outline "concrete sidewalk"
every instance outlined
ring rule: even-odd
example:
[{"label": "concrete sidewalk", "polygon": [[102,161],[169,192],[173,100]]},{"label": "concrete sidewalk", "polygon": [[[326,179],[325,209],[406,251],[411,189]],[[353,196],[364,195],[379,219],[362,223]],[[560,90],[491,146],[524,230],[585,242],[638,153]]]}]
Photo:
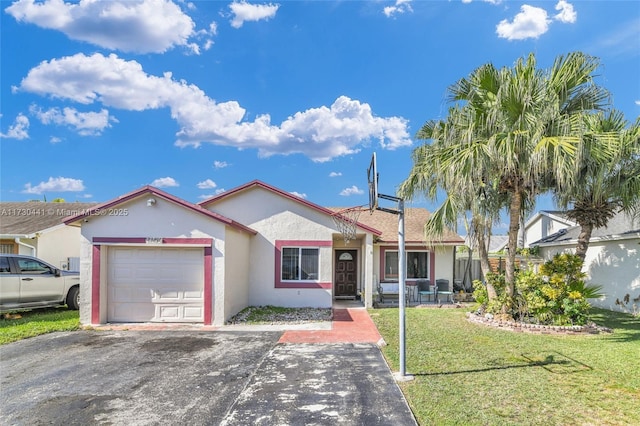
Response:
[{"label": "concrete sidewalk", "polygon": [[285,332],[278,343],[365,343],[382,344],[382,338],[365,308],[334,308],[333,313],[333,317],[330,330],[289,330]]}]

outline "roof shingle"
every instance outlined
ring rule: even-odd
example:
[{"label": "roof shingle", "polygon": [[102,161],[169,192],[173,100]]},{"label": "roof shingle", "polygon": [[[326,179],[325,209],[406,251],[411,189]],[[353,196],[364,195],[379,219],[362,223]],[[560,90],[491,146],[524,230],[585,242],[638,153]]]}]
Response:
[{"label": "roof shingle", "polygon": [[0,202],[0,234],[7,235],[29,235],[62,224],[62,220],[66,217],[79,213],[97,205],[96,203],[82,203],[78,202],[68,203],[59,203],[31,201],[29,202]]},{"label": "roof shingle", "polygon": [[[384,211],[376,210],[373,212],[363,211],[358,218],[359,223],[381,231],[379,241],[383,242],[398,243],[398,215]],[[430,212],[423,208],[405,208],[404,220],[405,218],[405,243],[424,243],[424,225],[430,216]],[[447,243],[464,244],[464,239],[451,230],[447,230],[440,240],[435,242],[440,244]],[[333,211],[343,210],[341,208],[331,207],[329,209]]]}]

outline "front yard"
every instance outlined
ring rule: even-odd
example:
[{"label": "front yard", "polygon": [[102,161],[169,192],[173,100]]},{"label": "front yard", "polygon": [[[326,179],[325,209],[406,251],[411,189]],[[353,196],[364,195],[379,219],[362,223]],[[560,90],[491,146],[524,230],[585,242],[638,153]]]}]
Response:
[{"label": "front yard", "polygon": [[0,345],[9,343],[31,337],[57,331],[69,331],[79,329],[79,314],[77,310],[69,310],[65,308],[49,308],[45,309],[38,309],[10,314],[6,319],[4,314],[0,320]]},{"label": "front yard", "polygon": [[[416,378],[400,385],[420,425],[640,425],[640,318],[601,310],[594,310],[593,320],[599,325],[612,328],[614,332],[595,335],[544,335],[511,332],[468,322],[463,309],[423,309],[411,308],[406,310],[406,370]],[[393,371],[399,371],[398,330],[398,309],[369,310],[371,316],[388,345],[382,349]]]}]

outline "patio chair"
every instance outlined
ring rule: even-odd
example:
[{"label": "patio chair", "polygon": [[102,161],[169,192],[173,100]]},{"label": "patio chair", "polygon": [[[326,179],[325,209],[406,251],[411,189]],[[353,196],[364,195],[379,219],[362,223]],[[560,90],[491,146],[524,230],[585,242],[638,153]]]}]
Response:
[{"label": "patio chair", "polygon": [[437,293],[438,300],[440,303],[440,295],[446,295],[447,297],[447,301],[452,302],[453,300],[453,293],[450,288],[448,279],[437,279],[436,281]]},{"label": "patio chair", "polygon": [[433,300],[436,301],[436,291],[435,287],[431,286],[430,280],[417,280],[418,294],[418,301],[421,305],[422,301],[422,297],[425,296],[428,302],[429,296],[433,296]]}]

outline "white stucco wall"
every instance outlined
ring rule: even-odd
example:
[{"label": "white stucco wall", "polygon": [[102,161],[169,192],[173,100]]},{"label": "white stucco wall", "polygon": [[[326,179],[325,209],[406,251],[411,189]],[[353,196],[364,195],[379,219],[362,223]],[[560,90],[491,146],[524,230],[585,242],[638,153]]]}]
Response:
[{"label": "white stucco wall", "polygon": [[[233,219],[257,231],[258,235],[254,236],[251,242],[249,269],[249,304],[253,306],[270,305],[289,307],[332,307],[332,290],[320,288],[275,288],[275,249],[277,240],[304,241],[332,241],[335,231],[333,222],[329,216],[308,206],[286,198],[262,188],[251,188],[223,199],[207,207],[211,210]],[[331,246],[321,246],[320,251],[320,282],[333,282],[333,250]]]},{"label": "white stucco wall", "polygon": [[[80,250],[80,269],[81,297],[80,318],[81,324],[91,324],[91,314],[92,239],[96,237],[116,237],[125,238],[132,237],[145,238],[149,237],[170,238],[214,238],[213,257],[213,287],[214,301],[217,286],[223,285],[225,276],[224,246],[226,226],[222,223],[150,194],[145,194],[140,197],[118,205],[113,211],[121,211],[120,215],[90,216],[86,222],[82,222]],[[106,289],[107,285],[105,269],[103,266],[101,282],[101,322],[106,322]],[[104,244],[101,250],[102,266],[107,264],[108,244]],[[146,200],[152,197],[157,200],[153,207],[147,207]],[[213,319],[217,318],[216,306],[214,305]]]},{"label": "white stucco wall", "polygon": [[[46,231],[39,234],[37,240],[37,257],[59,268],[66,269],[69,257],[80,257],[80,228],[76,227],[61,225]],[[28,243],[29,240],[24,241]]]},{"label": "white stucco wall", "polygon": [[[632,299],[640,297],[640,238],[616,240],[591,242],[586,256],[583,270],[588,274],[587,283],[603,286],[604,298],[591,300],[591,305],[615,311],[628,312],[633,310]],[[546,260],[550,260],[556,253],[575,253],[575,245],[567,246],[541,247],[541,256]],[[617,298],[622,300],[628,293],[631,300],[627,307],[615,304]],[[635,302],[636,310],[640,310],[640,302]]]},{"label": "white stucco wall", "polygon": [[224,304],[222,309],[218,308],[218,299],[216,299],[216,308],[214,311],[214,325],[222,325],[227,320],[240,311],[249,305],[249,269],[247,266],[250,256],[251,237],[249,234],[237,231],[231,228],[227,228],[225,239],[225,248],[224,257],[225,261],[224,294]]},{"label": "white stucco wall", "polygon": [[434,281],[436,279],[445,279],[449,280],[450,288],[453,289],[454,269],[454,246],[446,246],[444,247],[439,247],[435,249],[435,262],[436,264]]}]

